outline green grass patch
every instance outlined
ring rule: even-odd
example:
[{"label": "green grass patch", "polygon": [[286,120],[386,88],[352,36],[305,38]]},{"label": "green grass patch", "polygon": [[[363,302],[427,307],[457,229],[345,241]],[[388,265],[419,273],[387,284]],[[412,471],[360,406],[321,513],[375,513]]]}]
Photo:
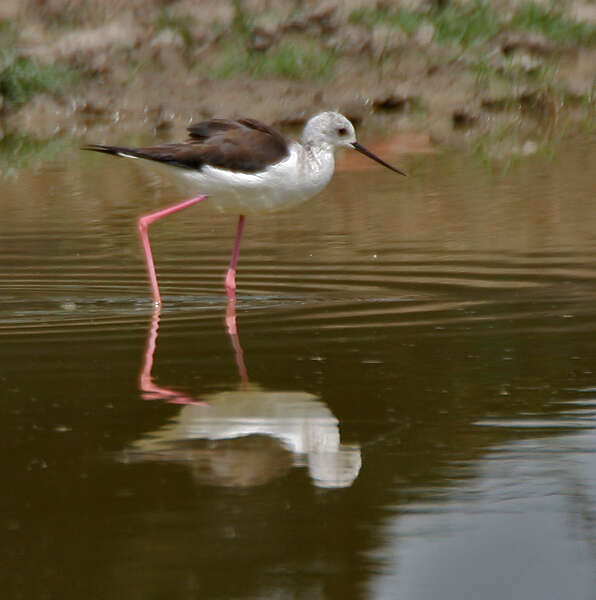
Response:
[{"label": "green grass patch", "polygon": [[232,26],[235,34],[246,37],[249,35],[252,25],[252,19],[248,12],[246,11],[243,0],[233,0],[234,8],[234,16]]},{"label": "green grass patch", "polygon": [[556,75],[558,66],[557,62],[537,62],[535,66],[528,68],[516,62],[512,59],[505,59],[501,62],[497,64],[492,64],[481,57],[470,67],[476,78],[476,83],[480,91],[490,85],[491,82],[502,83],[508,83],[511,87],[521,83],[532,84],[543,87],[553,85],[556,80]]},{"label": "green grass patch", "polygon": [[499,30],[499,21],[486,0],[477,0],[465,6],[451,4],[442,9],[437,8],[429,11],[415,11],[385,7],[363,7],[356,9],[349,14],[349,22],[362,25],[372,28],[379,25],[386,25],[399,28],[409,35],[414,35],[422,23],[431,23],[435,29],[435,36],[438,41],[468,46],[492,38]]},{"label": "green grass patch", "polygon": [[433,8],[429,10],[410,10],[395,8],[389,6],[361,7],[352,11],[349,16],[349,22],[372,28],[383,25],[400,28],[409,35],[414,35],[422,23],[432,24],[435,30],[435,39],[442,43],[456,44],[466,47],[485,42],[505,30],[538,32],[554,42],[571,42],[587,45],[596,45],[596,27],[586,23],[580,23],[567,18],[554,4],[549,8],[530,2],[525,3],[518,8],[508,22],[501,21],[497,12],[493,10],[488,0],[476,0],[465,4],[448,3],[444,8]]},{"label": "green grass patch", "polygon": [[537,32],[556,42],[573,42],[588,45],[596,44],[596,26],[571,20],[553,6],[548,8],[529,2],[519,7],[509,24],[512,29]]},{"label": "green grass patch", "polygon": [[256,77],[279,77],[297,80],[306,79],[310,80],[327,79],[332,75],[336,60],[335,53],[314,45],[297,45],[290,43],[284,43],[266,52],[251,51],[237,44],[229,44],[223,50],[223,57],[210,71],[210,75],[220,78],[225,78],[244,74]]},{"label": "green grass patch", "polygon": [[387,7],[359,7],[351,12],[348,18],[350,23],[363,25],[372,28],[379,25],[386,25],[399,28],[409,34],[414,34],[422,22],[426,20],[425,14],[401,9],[391,9]]},{"label": "green grass patch", "polygon": [[465,6],[449,5],[441,10],[435,10],[431,12],[431,22],[435,28],[435,36],[438,41],[458,44],[465,47],[478,43],[483,43],[495,36],[502,29],[496,14],[486,0],[477,0]]},{"label": "green grass patch", "polygon": [[62,65],[49,64],[45,65],[40,64],[28,57],[19,56],[11,49],[0,49],[0,94],[9,102],[15,104],[22,104],[35,94],[43,92],[55,92],[80,80],[79,72]]}]

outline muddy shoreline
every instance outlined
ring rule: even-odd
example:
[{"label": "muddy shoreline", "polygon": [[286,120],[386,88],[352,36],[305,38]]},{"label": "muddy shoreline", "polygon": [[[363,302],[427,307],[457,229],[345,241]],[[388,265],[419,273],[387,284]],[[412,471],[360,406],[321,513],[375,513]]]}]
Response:
[{"label": "muddy shoreline", "polygon": [[[213,116],[248,115],[288,129],[297,128],[312,114],[328,108],[342,111],[374,137],[400,133],[417,146],[472,148],[496,157],[512,154],[531,154],[555,140],[596,131],[594,94],[596,87],[596,7],[588,2],[560,2],[561,11],[536,13],[543,21],[521,21],[523,6],[518,2],[450,2],[410,1],[377,3],[350,1],[325,3],[304,1],[254,0],[241,2],[139,1],[107,0],[100,5],[82,0],[6,1],[0,11],[4,43],[13,60],[71,78],[25,93],[15,101],[6,91],[7,68],[5,60],[0,126],[3,136],[23,136],[43,140],[66,137],[95,142],[184,137],[187,123]],[[460,27],[467,18],[471,26]]]}]

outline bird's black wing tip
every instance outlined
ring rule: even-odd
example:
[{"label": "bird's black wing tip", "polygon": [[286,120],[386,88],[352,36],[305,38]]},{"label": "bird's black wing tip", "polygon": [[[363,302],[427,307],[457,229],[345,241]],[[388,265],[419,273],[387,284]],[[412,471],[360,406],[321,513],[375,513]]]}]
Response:
[{"label": "bird's black wing tip", "polygon": [[87,144],[89,145],[81,146],[81,150],[93,151],[100,152],[108,154],[117,155],[123,150],[117,147],[100,145],[98,144]]}]

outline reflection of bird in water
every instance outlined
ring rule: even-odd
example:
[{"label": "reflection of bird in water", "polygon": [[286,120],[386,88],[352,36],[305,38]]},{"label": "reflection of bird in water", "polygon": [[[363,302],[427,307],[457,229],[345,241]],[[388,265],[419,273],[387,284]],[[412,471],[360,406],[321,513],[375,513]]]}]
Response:
[{"label": "reflection of bird in water", "polygon": [[300,391],[267,391],[254,384],[249,383],[236,327],[235,302],[229,301],[226,322],[234,350],[241,381],[237,389],[202,396],[200,401],[169,388],[158,386],[152,380],[151,372],[159,325],[159,310],[154,312],[146,346],[144,361],[139,378],[139,385],[146,398],[159,398],[184,405],[176,416],[168,423],[131,444],[124,455],[127,461],[156,460],[188,463],[200,482],[232,486],[247,486],[261,484],[282,474],[292,466],[307,466],[314,484],[318,487],[336,488],[350,486],[358,475],[361,464],[360,447],[341,444],[338,420],[324,403],[312,394]]},{"label": "reflection of bird in water", "polygon": [[[153,460],[198,461],[201,479],[213,479],[228,485],[249,485],[262,482],[267,476],[266,469],[273,477],[289,466],[307,466],[315,485],[322,487],[343,487],[351,485],[359,472],[361,460],[359,447],[341,445],[338,421],[325,404],[307,392],[268,392],[250,383],[246,388],[215,393],[204,397],[205,404],[186,404],[171,422],[133,443],[130,448],[130,454]],[[213,442],[195,444],[191,442],[196,440]],[[228,440],[220,447],[219,442]],[[235,445],[229,440],[238,440]]]},{"label": "reflection of bird in water", "polygon": [[205,200],[222,212],[240,215],[233,253],[226,277],[226,290],[229,296],[236,289],[236,269],[245,215],[275,212],[295,206],[316,195],[329,183],[335,167],[334,156],[335,149],[348,147],[356,150],[397,173],[404,174],[379,158],[357,142],[353,125],[347,118],[337,112],[324,112],[311,118],[305,125],[300,143],[288,139],[272,128],[254,119],[211,119],[188,126],[189,141],[139,148],[98,145],[89,145],[85,149],[141,160],[148,164],[158,164],[193,194],[197,192],[201,195],[148,215],[139,218],[138,225],[154,300],[157,305],[162,303],[148,235],[148,226],[155,221]]}]

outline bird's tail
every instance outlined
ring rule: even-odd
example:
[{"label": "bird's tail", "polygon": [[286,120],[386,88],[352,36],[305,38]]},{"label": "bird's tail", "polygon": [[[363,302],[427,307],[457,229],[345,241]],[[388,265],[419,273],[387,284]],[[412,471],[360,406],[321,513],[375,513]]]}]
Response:
[{"label": "bird's tail", "polygon": [[112,146],[101,145],[95,144],[91,144],[81,148],[82,150],[86,150],[99,152],[118,156],[127,157],[139,158],[140,157],[134,149],[124,147]]}]

